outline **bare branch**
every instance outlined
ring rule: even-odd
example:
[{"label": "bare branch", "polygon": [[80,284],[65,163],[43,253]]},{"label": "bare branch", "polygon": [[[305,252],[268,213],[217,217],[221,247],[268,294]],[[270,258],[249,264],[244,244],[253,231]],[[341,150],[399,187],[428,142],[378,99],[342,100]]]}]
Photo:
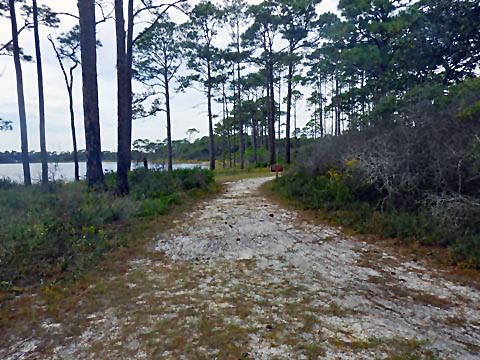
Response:
[{"label": "bare branch", "polygon": [[[14,40],[9,40],[8,42],[0,46],[0,52],[7,50],[11,45],[13,41]],[[26,23],[18,30],[17,35],[19,35],[23,32],[22,31],[30,27],[30,24],[28,23]]]},{"label": "bare branch", "polygon": [[69,80],[60,54],[56,47],[51,35],[50,34],[47,38],[51,44],[55,53],[60,66],[63,74],[64,75],[64,79],[67,85],[67,87],[70,87],[70,82]]},{"label": "bare branch", "polygon": [[[155,6],[147,6],[137,11],[134,15],[134,17],[138,16],[142,11],[148,11],[152,12],[155,10],[164,9],[160,13],[156,13],[156,17],[154,21],[146,28],[137,35],[133,40],[132,44],[135,44],[139,40],[154,27],[157,22],[164,16],[166,12],[172,8],[175,8],[183,12],[183,9],[178,5],[185,2],[188,0],[177,0],[173,3],[169,4],[163,4]],[[143,0],[142,1],[145,4]]]},{"label": "bare branch", "polygon": [[[100,20],[96,21],[96,25],[98,25],[104,23],[109,20],[113,18],[113,9],[109,12],[107,14],[102,4],[98,1],[96,1],[96,5],[100,10],[102,17]],[[74,18],[74,19],[79,20],[79,16],[71,13],[63,12],[56,12],[55,15],[60,16],[66,16]]]}]

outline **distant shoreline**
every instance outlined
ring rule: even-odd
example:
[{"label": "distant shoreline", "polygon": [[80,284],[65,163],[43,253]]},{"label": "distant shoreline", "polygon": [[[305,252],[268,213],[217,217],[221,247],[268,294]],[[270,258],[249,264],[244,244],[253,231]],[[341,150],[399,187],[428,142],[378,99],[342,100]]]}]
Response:
[{"label": "distant shoreline", "polygon": [[[202,165],[208,162],[209,161],[203,160],[176,160],[172,162],[174,163],[172,164],[198,164]],[[57,162],[53,161],[49,161],[48,164],[67,164],[74,163],[74,161],[59,161]],[[18,162],[0,162],[0,165],[7,165],[22,164],[21,160]],[[149,159],[149,163],[162,164],[166,164],[167,162],[168,161],[150,160]],[[106,163],[116,163],[116,160],[104,160],[101,162]],[[39,161],[30,161],[30,164],[41,164],[41,162]],[[132,163],[140,163],[143,161],[137,160],[132,160]],[[79,163],[86,163],[86,161],[84,160],[80,160]]]}]

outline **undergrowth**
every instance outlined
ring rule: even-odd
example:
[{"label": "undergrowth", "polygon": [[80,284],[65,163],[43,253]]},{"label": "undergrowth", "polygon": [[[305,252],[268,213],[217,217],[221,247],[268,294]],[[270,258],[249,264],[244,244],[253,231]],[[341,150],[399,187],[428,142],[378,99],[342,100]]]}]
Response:
[{"label": "undergrowth", "polygon": [[440,247],[449,249],[449,262],[453,264],[460,264],[465,267],[480,269],[480,234],[473,227],[453,227],[439,221],[426,209],[419,208],[415,211],[402,210],[384,206],[380,197],[372,196],[374,191],[365,184],[356,183],[347,175],[331,170],[326,174],[315,177],[308,177],[300,173],[290,173],[274,181],[272,188],[274,192],[284,198],[298,201],[310,209],[319,210],[325,219],[339,226],[343,226],[360,234],[375,234],[387,238],[393,238],[407,244],[415,242],[428,246]]},{"label": "undergrowth", "polygon": [[373,233],[407,242],[415,241],[425,245],[447,248],[452,263],[458,263],[471,268],[480,268],[480,95],[480,77],[451,86],[435,83],[427,83],[412,89],[402,96],[387,100],[389,106],[384,107],[379,104],[371,113],[365,115],[364,122],[339,136],[322,138],[308,148],[303,149],[302,156],[292,170],[275,184],[275,190],[284,196],[298,200],[313,209],[319,209],[331,220],[361,233]]},{"label": "undergrowth", "polygon": [[[27,188],[4,182],[0,190],[0,289],[8,291],[16,287],[55,281],[78,275],[90,268],[113,249],[132,245],[132,229],[141,229],[141,225],[151,219],[169,212],[173,205],[180,204],[209,190],[214,182],[213,173],[206,170],[178,170],[171,173],[138,169],[130,173],[131,194],[126,197],[118,197],[112,192],[96,192],[88,190],[85,183],[53,183],[46,187],[36,185]],[[109,189],[115,189],[115,174],[107,174],[106,181]]]}]

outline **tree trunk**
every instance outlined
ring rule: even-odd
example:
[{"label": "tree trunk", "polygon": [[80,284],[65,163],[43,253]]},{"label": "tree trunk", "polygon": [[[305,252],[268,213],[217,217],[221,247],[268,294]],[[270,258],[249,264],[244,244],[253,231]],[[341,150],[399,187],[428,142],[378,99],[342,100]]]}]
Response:
[{"label": "tree trunk", "polygon": [[335,117],[336,127],[335,125],[336,131],[336,136],[340,136],[342,131],[341,126],[341,120],[340,103],[339,99],[340,95],[339,88],[339,83],[338,78],[339,77],[335,76]]},{"label": "tree trunk", "polygon": [[45,116],[45,102],[44,97],[43,74],[41,53],[39,33],[37,0],[33,0],[33,12],[34,34],[37,70],[38,86],[39,108],[39,121],[40,143],[42,167],[42,184],[48,184],[48,161],[46,145]]},{"label": "tree trunk", "polygon": [[232,133],[233,151],[233,168],[235,168],[237,167],[236,152],[236,132],[234,124],[232,127]]},{"label": "tree trunk", "polygon": [[[245,162],[244,158],[245,152],[245,145],[244,126],[243,117],[238,110],[236,114],[238,118],[239,129],[240,145],[240,168],[244,170]],[[241,79],[241,67],[240,58],[237,59],[237,104],[238,106],[237,111],[241,106],[241,83],[240,85]],[[240,57],[240,26],[238,16],[236,22],[236,37],[237,55]]]},{"label": "tree trunk", "polygon": [[298,143],[297,124],[297,99],[295,99],[294,110],[294,155],[295,161],[297,160],[298,150]]},{"label": "tree trunk", "polygon": [[335,108],[335,103],[334,99],[335,93],[335,86],[334,77],[332,76],[331,92],[332,100],[331,119],[332,117],[331,129],[331,133],[332,135],[336,135],[336,118],[335,113],[336,115]]},{"label": "tree trunk", "polygon": [[253,119],[252,132],[252,140],[254,156],[254,164],[257,165],[258,161],[258,156],[257,152],[258,146],[258,135],[256,119]]},{"label": "tree trunk", "polygon": [[27,128],[25,104],[23,81],[23,76],[20,57],[20,50],[18,42],[18,32],[15,8],[15,0],[9,0],[9,5],[12,33],[12,39],[13,53],[16,75],[18,105],[20,125],[21,135],[21,142],[22,158],[24,178],[24,184],[27,186],[31,185],[31,180],[29,156]]},{"label": "tree trunk", "polygon": [[207,95],[208,109],[209,131],[209,150],[210,170],[215,170],[215,152],[214,131],[213,125],[212,102],[212,85],[211,68],[211,64],[208,60],[207,69]]},{"label": "tree trunk", "polygon": [[287,85],[287,103],[286,126],[286,133],[285,156],[285,160],[287,164],[291,164],[291,115],[292,105],[293,85],[294,65],[292,61],[290,61],[288,66]]},{"label": "tree trunk", "polygon": [[95,7],[95,0],[79,0],[77,4],[79,9],[80,25],[81,61],[82,66],[83,92],[83,102],[85,130],[87,161],[87,183],[90,188],[104,188],[104,176],[102,162],[99,113],[98,94],[97,71],[96,36]]},{"label": "tree trunk", "polygon": [[75,123],[74,105],[73,98],[73,74],[71,78],[71,84],[69,88],[67,84],[69,99],[70,121],[73,147],[74,167],[75,177],[75,181],[79,182],[80,178],[79,169],[78,150],[76,134]]},{"label": "tree trunk", "polygon": [[233,166],[232,152],[231,137],[230,129],[227,129],[227,140],[228,144],[229,158],[229,168],[232,168]]},{"label": "tree trunk", "polygon": [[[278,88],[278,101],[279,105],[278,110],[278,138],[280,144],[281,138],[281,105],[282,101],[281,92],[281,72],[279,73]],[[278,153],[277,156],[278,158]]]},{"label": "tree trunk", "polygon": [[322,84],[322,80],[321,75],[317,80],[316,86],[317,88],[318,97],[317,101],[318,103],[319,123],[320,133],[320,137],[324,137],[325,133],[325,128],[323,112],[324,111],[323,96]]},{"label": "tree trunk", "polygon": [[123,0],[115,0],[116,45],[117,57],[117,102],[118,124],[117,137],[118,141],[117,160],[117,192],[120,196],[129,194],[128,173],[130,166],[130,162],[128,154],[128,150],[130,147],[130,140],[128,136],[128,132],[129,112],[128,108],[129,90],[127,74],[126,36],[125,31],[125,25],[123,4]]},{"label": "tree trunk", "polygon": [[262,139],[264,143],[264,146],[267,151],[269,151],[269,147],[270,139],[269,135],[270,131],[270,87],[270,83],[268,79],[268,75],[267,75],[266,92],[266,105],[267,121],[263,121],[262,126]]},{"label": "tree trunk", "polygon": [[[241,113],[240,112],[240,104],[241,100],[240,89],[238,89],[237,102],[238,105],[236,115],[238,119],[239,129],[239,140],[240,164],[240,168],[244,170],[245,164],[244,156],[245,154],[245,139],[244,128],[243,117]],[[239,72],[239,77],[240,75],[240,70]]]},{"label": "tree trunk", "polygon": [[228,134],[228,130],[226,126],[226,119],[227,115],[226,108],[226,98],[225,83],[223,83],[222,86],[222,122],[221,133],[221,137],[223,141],[223,147],[222,151],[223,155],[222,164],[222,168],[226,168],[226,164],[227,148],[229,152],[228,142],[227,144]]},{"label": "tree trunk", "polygon": [[128,10],[127,37],[126,41],[127,75],[126,73],[127,81],[127,86],[128,102],[127,106],[128,114],[127,130],[128,144],[127,152],[128,160],[128,169],[131,170],[131,154],[132,132],[132,124],[133,112],[132,114],[133,98],[132,82],[133,72],[133,47],[134,25],[134,0],[128,0]]},{"label": "tree trunk", "polygon": [[170,96],[169,81],[168,77],[168,73],[167,69],[164,69],[165,94],[166,113],[167,123],[167,138],[168,160],[168,171],[173,171],[173,156],[172,146],[171,123],[171,117]]},{"label": "tree trunk", "polygon": [[269,118],[268,141],[270,156],[270,165],[274,165],[276,162],[275,131],[275,102],[274,79],[273,60],[270,58],[267,71],[268,75],[269,97]]},{"label": "tree trunk", "polygon": [[79,64],[77,63],[70,67],[69,78],[62,61],[62,58],[55,45],[55,44],[50,36],[49,39],[55,53],[64,77],[65,84],[67,89],[69,101],[70,123],[73,147],[74,167],[75,177],[75,181],[79,181],[80,179],[79,169],[78,154],[77,142],[75,124],[74,101],[73,98],[73,89],[74,77],[73,73]]}]

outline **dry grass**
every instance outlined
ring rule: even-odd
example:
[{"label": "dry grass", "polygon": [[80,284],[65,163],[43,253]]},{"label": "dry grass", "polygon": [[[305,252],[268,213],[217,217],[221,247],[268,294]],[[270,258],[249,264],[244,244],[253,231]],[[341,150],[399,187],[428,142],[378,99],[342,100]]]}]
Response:
[{"label": "dry grass", "polygon": [[243,170],[239,169],[217,168],[215,171],[215,178],[217,182],[222,184],[236,181],[254,178],[267,177],[273,176],[268,168],[248,168]]},{"label": "dry grass", "polygon": [[[204,193],[200,196],[188,198],[184,203],[173,206],[170,213],[147,220],[140,221],[130,228],[127,236],[129,246],[115,249],[99,262],[94,270],[85,273],[77,279],[59,284],[51,284],[38,288],[23,288],[20,296],[15,296],[11,293],[0,293],[0,332],[8,331],[12,335],[39,331],[41,322],[47,319],[55,321],[60,321],[73,313],[82,314],[88,314],[106,308],[108,304],[107,299],[114,294],[122,296],[126,289],[125,283],[120,279],[128,270],[130,260],[136,258],[148,258],[163,262],[164,258],[161,254],[149,252],[146,247],[157,234],[163,232],[172,227],[173,221],[181,221],[187,212],[199,205],[203,201],[214,196],[221,190],[218,185],[211,193]],[[72,330],[83,327],[83,323],[77,323],[73,321],[70,325]],[[7,338],[0,337],[0,347]],[[143,278],[143,273],[138,275]]]},{"label": "dry grass", "polygon": [[343,340],[335,337],[329,339],[329,343],[339,348],[348,349],[354,353],[356,353],[371,350],[382,352],[386,354],[386,359],[393,360],[434,360],[435,358],[431,352],[424,350],[424,342],[413,339],[387,338],[376,337],[367,339],[361,339]]}]

